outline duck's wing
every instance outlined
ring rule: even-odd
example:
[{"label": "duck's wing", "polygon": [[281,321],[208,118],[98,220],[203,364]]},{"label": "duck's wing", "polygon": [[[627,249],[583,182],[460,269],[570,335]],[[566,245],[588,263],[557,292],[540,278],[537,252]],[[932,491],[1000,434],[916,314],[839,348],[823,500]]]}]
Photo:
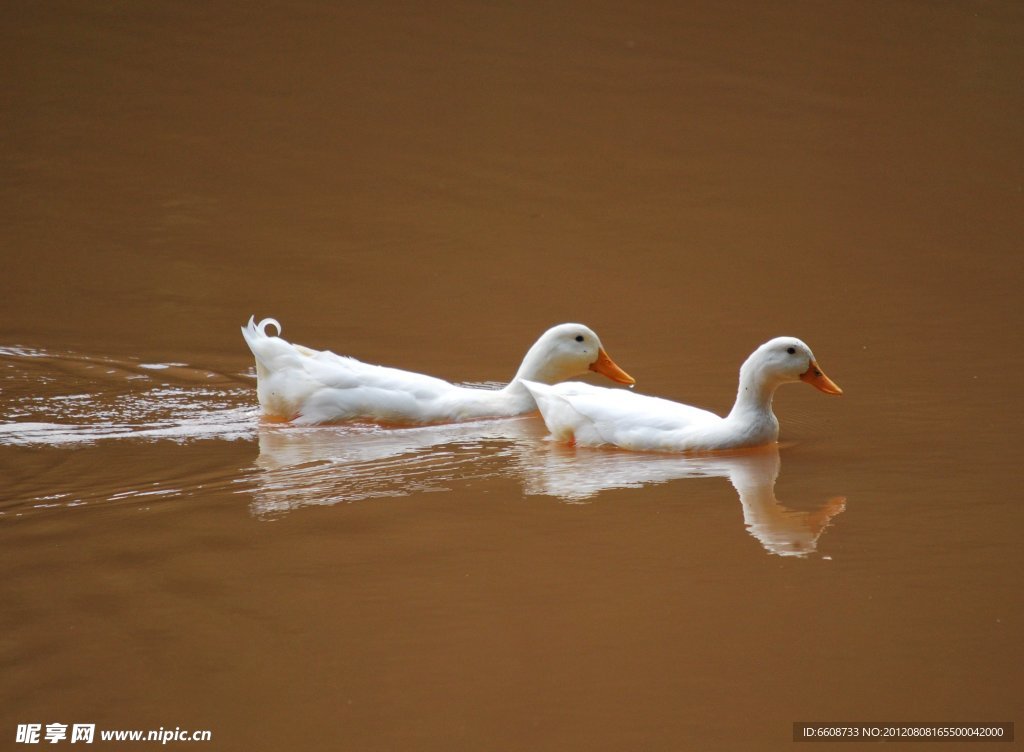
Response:
[{"label": "duck's wing", "polygon": [[459,417],[450,407],[452,394],[459,389],[445,380],[422,374],[389,367],[369,364],[350,357],[340,356],[328,351],[319,351],[302,361],[302,378],[316,387],[302,403],[297,420],[301,423],[318,423],[352,419],[368,419],[373,421],[415,424],[446,421]]},{"label": "duck's wing", "polygon": [[637,394],[626,390],[597,387],[576,382],[548,386],[531,383],[526,384],[534,395],[548,428],[556,438],[586,445],[612,444],[623,448],[658,450],[666,448],[666,441],[677,441],[681,433],[721,423],[720,417],[706,410],[660,398]]}]

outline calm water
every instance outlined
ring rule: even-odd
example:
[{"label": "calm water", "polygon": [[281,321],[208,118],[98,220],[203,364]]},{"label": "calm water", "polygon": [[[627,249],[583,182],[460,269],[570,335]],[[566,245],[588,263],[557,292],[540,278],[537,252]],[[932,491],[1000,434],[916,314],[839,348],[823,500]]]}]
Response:
[{"label": "calm water", "polygon": [[[18,723],[95,723],[99,729],[211,729],[210,750],[790,749],[792,721],[1022,721],[1022,495],[1020,490],[1021,238],[1024,233],[1024,8],[1016,2],[405,4],[383,8],[339,3],[8,3],[1,10],[0,219],[0,739],[13,747]],[[250,356],[237,329],[252,314],[278,317],[291,340],[465,382],[505,381],[538,333],[560,320],[589,323],[642,391],[728,411],[743,358],[771,335],[801,336],[847,394],[836,400],[799,385],[780,390],[781,447],[737,456],[691,459],[553,446],[536,417],[406,430],[347,427],[299,429],[259,424]]]}]

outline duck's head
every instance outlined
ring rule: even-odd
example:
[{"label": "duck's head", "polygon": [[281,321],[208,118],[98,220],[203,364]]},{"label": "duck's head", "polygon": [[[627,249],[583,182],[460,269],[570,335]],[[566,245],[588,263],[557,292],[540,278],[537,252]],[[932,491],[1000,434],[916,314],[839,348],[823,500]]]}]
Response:
[{"label": "duck's head", "polygon": [[596,333],[584,324],[567,323],[555,326],[545,332],[529,350],[516,376],[523,379],[551,384],[578,376],[590,371],[599,373],[618,383],[630,385],[635,384],[635,379],[625,372],[609,357]]},{"label": "duck's head", "polygon": [[809,347],[799,339],[792,337],[778,337],[763,344],[750,356],[741,369],[741,378],[743,371],[748,371],[751,375],[755,373],[766,382],[778,384],[790,382],[803,381],[827,394],[842,395],[842,389],[823,373]]}]

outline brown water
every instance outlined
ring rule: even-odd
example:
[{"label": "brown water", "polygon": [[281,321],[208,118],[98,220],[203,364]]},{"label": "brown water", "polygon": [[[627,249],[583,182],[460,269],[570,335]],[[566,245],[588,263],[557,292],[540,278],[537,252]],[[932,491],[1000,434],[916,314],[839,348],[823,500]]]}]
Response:
[{"label": "brown water", "polygon": [[[98,729],[211,729],[210,750],[790,749],[792,721],[1021,721],[1023,619],[1020,486],[1021,239],[1024,228],[1024,5],[966,2],[439,4],[5,3],[2,16],[0,382],[0,737],[8,747],[19,723],[95,723]],[[292,429],[259,425],[250,358],[237,329],[252,314],[277,316],[292,340],[466,382],[506,380],[536,335],[559,320],[589,323],[643,391],[723,411],[731,405],[739,362],[761,341],[781,333],[803,337],[847,395],[837,400],[797,385],[776,398],[784,438],[780,450],[699,461],[552,446],[536,418],[402,431],[365,428]]]}]

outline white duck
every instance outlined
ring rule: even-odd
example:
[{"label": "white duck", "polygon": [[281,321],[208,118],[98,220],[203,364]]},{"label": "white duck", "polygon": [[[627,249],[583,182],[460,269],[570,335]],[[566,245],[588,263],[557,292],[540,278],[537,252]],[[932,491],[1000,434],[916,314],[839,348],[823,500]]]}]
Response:
[{"label": "white duck", "polygon": [[772,397],[781,384],[802,380],[828,394],[842,394],[842,390],[822,372],[808,346],[797,338],[778,337],[760,346],[741,366],[738,393],[733,410],[724,418],[706,410],[667,400],[573,382],[551,386],[527,382],[549,430],[557,440],[588,446],[610,445],[633,450],[677,452],[697,452],[758,446],[776,442],[780,425],[772,410]]},{"label": "white duck", "polygon": [[256,360],[257,394],[266,418],[304,424],[314,424],[352,420],[402,424],[445,423],[489,417],[514,416],[536,410],[536,403],[522,381],[552,383],[593,371],[625,385],[636,381],[615,364],[606,353],[597,335],[585,325],[568,323],[551,328],[530,348],[513,380],[502,389],[463,387],[423,374],[364,363],[358,360],[290,343],[265,331],[272,324],[280,335],[281,325],[271,317],[256,323],[253,317],[241,331]]}]

